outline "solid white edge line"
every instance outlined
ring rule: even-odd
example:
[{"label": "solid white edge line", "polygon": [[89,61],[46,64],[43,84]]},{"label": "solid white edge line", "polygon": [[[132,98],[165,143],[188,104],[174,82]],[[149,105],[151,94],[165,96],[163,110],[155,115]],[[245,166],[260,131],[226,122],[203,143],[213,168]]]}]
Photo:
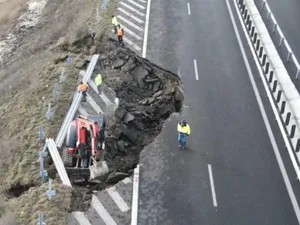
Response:
[{"label": "solid white edge line", "polygon": [[133,183],[133,187],[132,202],[131,219],[131,225],[137,225],[138,223],[138,204],[139,186],[139,166],[138,164],[135,170],[134,169]]},{"label": "solid white edge line", "polygon": [[197,63],[196,59],[194,59],[194,67],[196,80],[199,80],[198,70]]},{"label": "solid white edge line", "polygon": [[97,212],[102,219],[106,225],[117,225],[116,223],[107,211],[99,200],[94,194],[92,197],[92,200],[91,204]]},{"label": "solid white edge line", "polygon": [[78,221],[79,225],[91,225],[87,218],[86,217],[83,212],[76,211],[72,213],[76,220]]},{"label": "solid white edge line", "polygon": [[148,37],[149,22],[150,18],[150,14],[151,0],[148,0],[147,4],[147,8],[145,21],[144,36],[143,44],[142,57],[145,58],[146,58],[147,45]]},{"label": "solid white edge line", "polygon": [[217,201],[215,189],[214,181],[213,177],[212,168],[210,164],[208,164],[208,168],[210,183],[212,196],[214,208],[215,207],[219,206],[217,205]]},{"label": "solid white edge line", "polygon": [[191,3],[187,3],[188,11],[188,15],[191,15],[190,4]]},{"label": "solid white edge line", "polygon": [[116,190],[116,188],[114,187],[109,187],[111,188],[107,188],[106,190],[110,196],[114,201],[119,208],[122,212],[125,212],[129,210],[129,208],[124,200]]},{"label": "solid white edge line", "polygon": [[[300,224],[300,211],[299,206],[297,201],[290,181],[282,159],[277,145],[269,122],[257,87],[254,78],[249,62],[247,58],[235,20],[231,8],[229,1],[225,0],[227,5],[227,6],[233,26],[240,48],[247,70],[257,100],[263,119],[265,125],[279,166],[285,184],[298,221],[298,224]],[[289,144],[283,126],[280,122],[281,121],[278,114],[269,89],[268,88],[265,78],[252,45],[247,32],[245,28],[235,0],[234,0],[234,4],[242,27],[252,54],[259,72],[261,79],[263,82],[264,87],[266,91],[271,104],[272,109],[274,113],[286,145],[288,148]]]}]

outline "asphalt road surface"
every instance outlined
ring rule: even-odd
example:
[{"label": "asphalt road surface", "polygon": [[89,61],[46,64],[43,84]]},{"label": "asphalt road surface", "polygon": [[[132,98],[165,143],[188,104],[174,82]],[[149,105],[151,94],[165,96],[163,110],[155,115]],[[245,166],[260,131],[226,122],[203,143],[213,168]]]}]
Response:
[{"label": "asphalt road surface", "polygon": [[[174,115],[167,123],[160,136],[141,154],[140,165],[139,225],[200,225],[275,225],[298,224],[297,219],[260,111],[237,40],[225,1],[226,0],[193,0],[189,2],[178,0],[152,0],[147,57],[159,64],[175,72],[179,71],[184,83],[185,102],[182,115]],[[299,196],[299,184],[291,167],[289,158],[269,105],[268,100],[248,49],[246,49],[249,60],[279,149],[296,195]],[[191,126],[191,135],[188,140],[188,149],[183,151],[178,149],[176,125],[181,118],[185,118]]]},{"label": "asphalt road surface", "polygon": [[300,1],[296,0],[283,0],[285,1],[277,0],[269,0],[267,1],[272,11],[277,22],[280,27],[290,46],[298,60],[299,62],[300,58],[300,44],[299,46],[300,34],[299,30],[300,22],[300,15],[299,11],[300,7]]}]

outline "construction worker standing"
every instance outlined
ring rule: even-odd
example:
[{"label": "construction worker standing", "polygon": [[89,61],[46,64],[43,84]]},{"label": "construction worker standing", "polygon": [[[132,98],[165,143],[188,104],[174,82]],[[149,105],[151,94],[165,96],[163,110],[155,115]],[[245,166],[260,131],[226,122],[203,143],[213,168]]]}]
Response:
[{"label": "construction worker standing", "polygon": [[187,140],[187,136],[191,135],[190,134],[190,127],[185,120],[182,120],[179,124],[178,122],[177,128],[178,136],[179,148],[180,148],[184,149],[186,145]]},{"label": "construction worker standing", "polygon": [[120,24],[118,24],[117,31],[118,41],[121,43],[123,43],[123,39],[124,31]]},{"label": "construction worker standing", "polygon": [[82,92],[83,97],[82,101],[85,102],[86,102],[86,98],[87,94],[88,84],[86,83],[84,83],[81,81],[77,88],[78,91],[81,92]]},{"label": "construction worker standing", "polygon": [[117,27],[118,23],[117,19],[113,14],[112,17],[112,22],[114,29],[115,34],[117,34]]},{"label": "construction worker standing", "polygon": [[95,78],[95,84],[96,84],[99,96],[102,94],[102,76],[99,72]]}]

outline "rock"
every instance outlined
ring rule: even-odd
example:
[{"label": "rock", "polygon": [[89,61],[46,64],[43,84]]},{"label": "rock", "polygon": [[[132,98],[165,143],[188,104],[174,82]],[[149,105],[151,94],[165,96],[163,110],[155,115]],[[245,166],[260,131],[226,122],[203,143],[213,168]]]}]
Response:
[{"label": "rock", "polygon": [[107,59],[107,55],[105,53],[101,53],[99,57],[100,61],[101,60]]},{"label": "rock", "polygon": [[124,142],[126,148],[127,146],[128,148],[129,144],[128,142]]},{"label": "rock", "polygon": [[139,88],[143,89],[145,86],[144,82],[142,77],[140,77],[139,76],[138,81]]},{"label": "rock", "polygon": [[155,100],[155,98],[153,97],[149,98],[148,99],[148,104],[152,104]]},{"label": "rock", "polygon": [[58,64],[60,62],[65,60],[68,56],[67,54],[61,54],[63,55],[59,55],[59,56],[55,58],[54,63],[54,64]]},{"label": "rock", "polygon": [[136,79],[139,78],[144,79],[149,73],[147,70],[140,66],[136,67],[131,71],[134,76]]},{"label": "rock", "polygon": [[143,65],[143,69],[144,67],[147,71],[151,72],[152,70],[153,69],[144,63]]},{"label": "rock", "polygon": [[160,82],[155,82],[157,83],[154,83],[152,90],[156,92],[158,91],[161,84]]},{"label": "rock", "polygon": [[96,46],[92,46],[89,50],[89,54],[92,55],[96,53],[97,51],[97,47]]},{"label": "rock", "polygon": [[148,99],[144,99],[144,100],[139,101],[139,104],[145,105],[148,104]]},{"label": "rock", "polygon": [[119,151],[124,152],[125,152],[125,142],[123,140],[119,140],[117,143],[117,144]]},{"label": "rock", "polygon": [[123,124],[121,127],[122,134],[130,141],[133,143],[137,143],[139,135],[138,132],[132,129],[128,129],[126,125]]},{"label": "rock", "polygon": [[135,117],[131,114],[132,113],[127,112],[123,120],[125,124],[126,123],[127,123],[133,120],[134,120]]},{"label": "rock", "polygon": [[122,71],[126,73],[127,72],[131,70],[136,67],[136,64],[132,62],[126,64],[122,67]]},{"label": "rock", "polygon": [[144,81],[147,83],[154,83],[158,81],[160,81],[160,79],[158,78],[148,78]]},{"label": "rock", "polygon": [[55,67],[52,63],[50,66],[49,64],[48,70],[51,71],[55,69]]},{"label": "rock", "polygon": [[109,183],[116,183],[121,180],[129,176],[128,175],[127,173],[117,172],[112,172],[114,173],[110,173],[107,178],[106,182]]},{"label": "rock", "polygon": [[81,184],[85,182],[85,179],[83,178],[78,178],[80,179],[76,179],[72,182],[75,184]]},{"label": "rock", "polygon": [[162,95],[163,94],[163,90],[161,90],[157,92],[152,96],[155,98],[156,98]]},{"label": "rock", "polygon": [[176,101],[183,101],[184,97],[182,91],[178,88],[177,87],[175,93],[174,97]]},{"label": "rock", "polygon": [[75,65],[76,68],[81,69],[85,66],[86,62],[85,60],[78,60]]},{"label": "rock", "polygon": [[118,119],[123,120],[124,117],[127,112],[126,109],[125,109],[122,107],[118,107],[115,112],[115,115]]},{"label": "rock", "polygon": [[117,69],[121,67],[125,64],[125,61],[119,58],[118,58],[114,61],[113,66],[114,67],[112,68]]},{"label": "rock", "polygon": [[112,134],[112,136],[116,138],[117,139],[120,137],[121,133],[122,133],[120,129],[116,128],[117,129],[113,129]]}]

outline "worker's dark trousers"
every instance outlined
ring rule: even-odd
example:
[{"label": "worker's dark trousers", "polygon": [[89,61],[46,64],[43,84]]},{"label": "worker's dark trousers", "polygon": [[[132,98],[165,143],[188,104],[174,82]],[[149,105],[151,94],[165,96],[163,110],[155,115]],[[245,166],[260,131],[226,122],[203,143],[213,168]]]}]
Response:
[{"label": "worker's dark trousers", "polygon": [[123,36],[121,35],[122,36],[118,36],[118,41],[122,43],[123,41]]},{"label": "worker's dark trousers", "polygon": [[102,94],[102,85],[101,84],[97,86],[99,96],[100,95]]},{"label": "worker's dark trousers", "polygon": [[86,102],[87,92],[88,91],[83,91],[82,93],[83,97],[82,101],[83,99],[83,102]]},{"label": "worker's dark trousers", "polygon": [[113,25],[115,34],[117,34],[117,25]]}]

